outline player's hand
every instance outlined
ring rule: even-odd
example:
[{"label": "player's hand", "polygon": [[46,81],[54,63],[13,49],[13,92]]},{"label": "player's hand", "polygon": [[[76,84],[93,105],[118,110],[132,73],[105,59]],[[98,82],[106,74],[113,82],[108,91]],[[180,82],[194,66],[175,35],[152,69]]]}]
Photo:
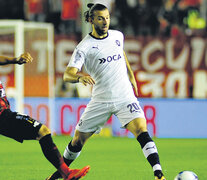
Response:
[{"label": "player's hand", "polygon": [[95,84],[95,82],[91,76],[82,76],[79,78],[79,82],[80,82],[86,86],[88,85],[86,84],[93,85]]},{"label": "player's hand", "polygon": [[17,59],[16,57],[16,63],[21,65],[22,64],[30,62],[32,62],[33,59],[29,53],[25,53],[21,54]]}]

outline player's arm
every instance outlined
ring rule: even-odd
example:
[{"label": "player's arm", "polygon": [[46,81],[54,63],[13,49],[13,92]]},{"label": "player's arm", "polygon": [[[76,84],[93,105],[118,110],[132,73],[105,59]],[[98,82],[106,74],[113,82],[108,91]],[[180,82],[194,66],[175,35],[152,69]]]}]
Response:
[{"label": "player's arm", "polygon": [[72,67],[67,67],[65,72],[64,73],[63,78],[64,82],[77,83],[79,82],[85,85],[86,87],[88,83],[90,85],[96,84],[95,83],[95,82],[92,77],[88,75],[84,75],[78,74],[78,68]]},{"label": "player's arm", "polygon": [[33,59],[29,53],[24,53],[22,54],[18,57],[16,57],[18,58],[14,57],[0,56],[0,65],[15,64],[21,64],[19,65],[29,62],[31,62]]},{"label": "player's arm", "polygon": [[128,61],[128,59],[125,52],[124,51],[124,55],[127,67],[128,75],[131,83],[134,89],[135,95],[138,96],[138,91],[137,84],[135,79],[134,74],[132,70]]}]

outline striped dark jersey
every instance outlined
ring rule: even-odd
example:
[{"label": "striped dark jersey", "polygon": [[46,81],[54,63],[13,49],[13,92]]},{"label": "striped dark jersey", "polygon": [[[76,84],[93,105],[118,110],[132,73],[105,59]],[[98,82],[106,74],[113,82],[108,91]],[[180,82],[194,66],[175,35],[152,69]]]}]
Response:
[{"label": "striped dark jersey", "polygon": [[8,101],[6,96],[5,89],[4,90],[1,80],[0,82],[0,114],[6,109],[10,109],[10,105]]}]

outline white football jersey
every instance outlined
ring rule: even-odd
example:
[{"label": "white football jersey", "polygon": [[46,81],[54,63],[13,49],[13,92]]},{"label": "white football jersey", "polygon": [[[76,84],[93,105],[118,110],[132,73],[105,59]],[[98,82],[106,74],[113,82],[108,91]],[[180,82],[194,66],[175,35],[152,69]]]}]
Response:
[{"label": "white football jersey", "polygon": [[128,77],[127,70],[126,62],[124,57],[123,50],[124,38],[122,33],[118,31],[114,30],[108,30],[108,36],[102,39],[98,39],[94,37],[89,34],[80,42],[74,51],[72,56],[68,65],[70,67],[76,67],[80,70],[84,64],[85,69],[90,76],[95,80],[95,84],[92,91],[92,100],[100,102],[108,102],[121,101],[127,98],[135,98],[134,94],[133,89]]}]

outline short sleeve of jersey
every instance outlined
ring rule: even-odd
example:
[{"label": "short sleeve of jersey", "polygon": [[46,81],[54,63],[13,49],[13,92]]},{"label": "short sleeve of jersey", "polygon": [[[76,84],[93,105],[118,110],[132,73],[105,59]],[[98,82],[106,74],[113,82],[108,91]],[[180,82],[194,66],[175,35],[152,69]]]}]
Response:
[{"label": "short sleeve of jersey", "polygon": [[125,41],[123,33],[121,32],[120,31],[121,35],[121,36],[123,44],[123,49],[124,47],[124,39]]},{"label": "short sleeve of jersey", "polygon": [[82,52],[84,51],[82,51],[77,48],[76,48],[73,53],[69,62],[68,67],[74,67],[78,69],[80,71],[84,63],[85,59],[85,54]]},{"label": "short sleeve of jersey", "polygon": [[[124,42],[125,38],[124,40],[124,34],[120,31],[115,30],[111,31],[113,32],[113,37],[115,35],[121,42],[121,46],[124,50]],[[117,41],[117,43],[118,43],[118,42]]]},{"label": "short sleeve of jersey", "polygon": [[121,38],[123,42],[124,40],[124,36],[122,32],[118,31],[115,32],[119,33],[119,34]]}]

